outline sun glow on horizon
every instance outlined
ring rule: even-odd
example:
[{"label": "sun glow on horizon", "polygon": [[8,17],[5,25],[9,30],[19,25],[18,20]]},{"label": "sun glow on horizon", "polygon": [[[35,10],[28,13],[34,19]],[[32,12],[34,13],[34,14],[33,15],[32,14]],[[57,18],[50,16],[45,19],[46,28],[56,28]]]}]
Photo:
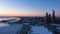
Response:
[{"label": "sun glow on horizon", "polygon": [[25,14],[21,13],[20,14],[16,13],[0,13],[0,16],[44,16],[44,14],[27,14],[23,13]]},{"label": "sun glow on horizon", "polygon": [[[0,0],[0,16],[45,16],[45,14],[47,11],[48,13],[53,13],[51,11],[54,8],[56,10],[56,16],[60,16],[59,14],[60,14],[60,7],[59,7],[60,6],[60,0],[47,0],[46,2],[45,0]],[[43,8],[41,9],[41,8]],[[42,11],[41,11],[42,10]]]}]

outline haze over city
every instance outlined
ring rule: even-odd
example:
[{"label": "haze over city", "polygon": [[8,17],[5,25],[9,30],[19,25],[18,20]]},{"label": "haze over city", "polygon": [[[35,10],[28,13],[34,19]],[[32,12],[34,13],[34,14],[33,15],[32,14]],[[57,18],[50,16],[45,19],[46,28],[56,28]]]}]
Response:
[{"label": "haze over city", "polygon": [[60,16],[59,13],[60,15],[60,0],[0,0],[0,16],[45,16],[46,11],[47,12],[52,13],[52,9],[54,9],[56,13],[56,16]]}]

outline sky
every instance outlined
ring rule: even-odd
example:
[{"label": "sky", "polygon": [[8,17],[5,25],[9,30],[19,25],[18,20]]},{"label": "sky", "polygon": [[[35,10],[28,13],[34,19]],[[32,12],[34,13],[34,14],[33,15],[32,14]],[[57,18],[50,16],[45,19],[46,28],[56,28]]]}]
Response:
[{"label": "sky", "polygon": [[52,14],[52,10],[53,8],[56,12],[56,16],[60,16],[60,0],[0,0],[0,16],[45,16],[45,13],[48,12],[50,14]]}]

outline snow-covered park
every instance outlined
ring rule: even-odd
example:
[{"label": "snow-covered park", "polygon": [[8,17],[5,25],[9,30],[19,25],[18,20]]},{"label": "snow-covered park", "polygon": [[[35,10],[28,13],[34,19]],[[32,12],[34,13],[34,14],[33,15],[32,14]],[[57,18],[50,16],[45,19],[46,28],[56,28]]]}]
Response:
[{"label": "snow-covered park", "polygon": [[32,27],[31,31],[32,30],[31,34],[53,34],[53,33],[43,26],[32,26]]}]

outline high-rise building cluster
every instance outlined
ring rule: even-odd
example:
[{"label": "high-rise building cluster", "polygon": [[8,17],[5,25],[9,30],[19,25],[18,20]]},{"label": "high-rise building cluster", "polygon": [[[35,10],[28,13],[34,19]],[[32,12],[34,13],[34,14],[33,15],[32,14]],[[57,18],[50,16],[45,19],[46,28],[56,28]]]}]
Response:
[{"label": "high-rise building cluster", "polygon": [[51,23],[51,22],[55,23],[55,10],[53,8],[53,11],[52,16],[50,13],[49,15],[47,11],[46,13],[46,21],[47,23]]}]

